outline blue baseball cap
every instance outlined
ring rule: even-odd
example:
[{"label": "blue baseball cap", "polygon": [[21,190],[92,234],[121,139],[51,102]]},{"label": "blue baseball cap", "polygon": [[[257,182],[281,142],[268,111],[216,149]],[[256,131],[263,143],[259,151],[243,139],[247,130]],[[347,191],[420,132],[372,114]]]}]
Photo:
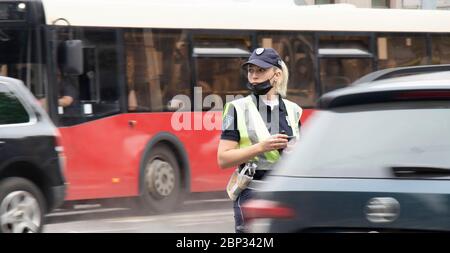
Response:
[{"label": "blue baseball cap", "polygon": [[248,64],[252,64],[265,69],[272,67],[277,67],[281,69],[281,58],[277,52],[272,48],[256,48],[252,53],[247,62],[245,62],[242,66],[244,69]]}]

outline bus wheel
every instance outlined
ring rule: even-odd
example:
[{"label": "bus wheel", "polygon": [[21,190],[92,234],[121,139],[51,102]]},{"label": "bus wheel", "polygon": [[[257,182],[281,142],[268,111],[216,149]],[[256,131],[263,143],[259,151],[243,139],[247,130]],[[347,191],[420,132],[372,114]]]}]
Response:
[{"label": "bus wheel", "polygon": [[157,146],[152,149],[148,156],[144,165],[143,178],[143,191],[141,195],[141,201],[145,209],[158,212],[159,213],[173,211],[178,204],[182,189],[181,184],[180,169],[176,159],[170,148],[166,146]]},{"label": "bus wheel", "polygon": [[30,181],[22,178],[13,177],[4,179],[0,183],[0,233],[34,233],[41,232],[43,227],[44,215],[45,209],[44,198],[40,190]]}]

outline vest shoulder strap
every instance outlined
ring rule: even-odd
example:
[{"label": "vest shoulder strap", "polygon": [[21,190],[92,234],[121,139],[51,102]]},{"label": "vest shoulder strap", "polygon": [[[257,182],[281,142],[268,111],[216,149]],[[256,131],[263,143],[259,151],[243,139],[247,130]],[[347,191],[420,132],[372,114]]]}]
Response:
[{"label": "vest shoulder strap", "polygon": [[293,134],[299,138],[300,132],[298,125],[302,114],[302,108],[299,106],[297,104],[285,99],[283,99],[288,115],[288,118],[293,131]]},{"label": "vest shoulder strap", "polygon": [[286,99],[283,99],[283,101],[286,107],[289,108],[287,107],[293,108],[294,111],[297,112],[299,117],[297,118],[300,118],[302,114],[303,110],[299,105]]},{"label": "vest shoulder strap", "polygon": [[[246,97],[234,100],[226,105],[231,104],[234,106],[236,113],[237,126],[237,130],[239,130],[240,138],[239,144],[241,148],[251,146],[252,144],[246,124],[245,114],[247,99],[247,97]],[[226,108],[229,109],[228,105]]]},{"label": "vest shoulder strap", "polygon": [[232,104],[236,107],[237,106],[238,106],[242,109],[244,109],[245,104],[252,101],[251,97],[249,96],[245,96],[247,97],[237,99],[230,102]]}]

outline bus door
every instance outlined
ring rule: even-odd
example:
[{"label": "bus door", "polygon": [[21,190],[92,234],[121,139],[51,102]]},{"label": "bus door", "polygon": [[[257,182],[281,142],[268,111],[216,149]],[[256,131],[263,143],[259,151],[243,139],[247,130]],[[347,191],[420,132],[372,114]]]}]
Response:
[{"label": "bus door", "polygon": [[[71,200],[129,195],[132,188],[128,182],[132,181],[131,177],[125,172],[131,167],[128,159],[117,159],[122,157],[125,151],[124,136],[129,135],[128,123],[121,116],[124,109],[124,76],[120,67],[123,62],[119,43],[121,34],[119,29],[107,28],[71,27],[64,24],[64,26],[54,26],[56,42],[52,51],[57,52],[53,80],[55,92],[58,98],[57,112],[57,118],[67,159],[67,179],[70,184],[67,199]],[[72,97],[68,100],[64,98]]]},{"label": "bus door", "polygon": [[333,90],[346,87],[362,76],[373,71],[374,69],[374,61],[373,44],[371,36],[361,35],[353,35],[349,36],[341,35],[318,35],[318,40],[317,55],[319,63],[318,79],[320,83],[322,94]]}]

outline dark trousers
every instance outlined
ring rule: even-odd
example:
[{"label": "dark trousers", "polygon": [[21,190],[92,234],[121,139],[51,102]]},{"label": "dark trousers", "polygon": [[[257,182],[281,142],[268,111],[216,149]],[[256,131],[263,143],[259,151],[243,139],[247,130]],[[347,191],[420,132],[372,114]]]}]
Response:
[{"label": "dark trousers", "polygon": [[239,196],[233,204],[234,211],[235,225],[235,232],[238,233],[243,233],[247,232],[247,230],[245,226],[245,221],[242,213],[241,206],[248,200],[252,197],[252,191],[249,189],[245,189],[245,190],[241,192]]}]

